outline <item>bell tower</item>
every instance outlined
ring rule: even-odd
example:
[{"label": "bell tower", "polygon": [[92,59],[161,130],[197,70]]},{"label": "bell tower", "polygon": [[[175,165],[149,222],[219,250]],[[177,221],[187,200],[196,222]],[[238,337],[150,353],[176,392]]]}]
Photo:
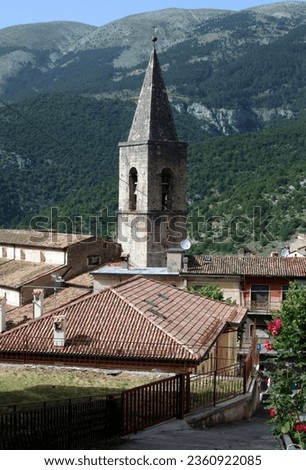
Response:
[{"label": "bell tower", "polygon": [[180,248],[180,242],[186,238],[186,181],[187,143],[179,141],[176,130],[155,46],[157,40],[154,36],[152,50],[134,117],[127,141],[119,144],[119,199],[118,222],[118,241],[122,246],[123,251],[128,254],[131,266],[140,267],[161,267],[166,265],[166,253],[169,248]]}]

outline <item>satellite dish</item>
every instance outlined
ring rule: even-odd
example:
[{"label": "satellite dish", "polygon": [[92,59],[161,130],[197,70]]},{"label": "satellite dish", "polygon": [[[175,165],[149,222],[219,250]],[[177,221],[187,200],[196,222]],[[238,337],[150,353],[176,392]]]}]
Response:
[{"label": "satellite dish", "polygon": [[281,251],[281,255],[282,257],[286,257],[289,256],[289,252],[288,248],[283,248]]},{"label": "satellite dish", "polygon": [[182,240],[180,244],[182,249],[187,250],[191,247],[191,242],[187,239],[183,239],[185,240]]}]

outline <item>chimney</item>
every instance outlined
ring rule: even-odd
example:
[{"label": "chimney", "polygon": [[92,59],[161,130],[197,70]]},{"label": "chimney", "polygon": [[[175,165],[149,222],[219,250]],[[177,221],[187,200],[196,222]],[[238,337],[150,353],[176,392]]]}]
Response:
[{"label": "chimney", "polygon": [[53,326],[54,342],[54,346],[57,347],[64,347],[65,343],[66,335],[66,317],[62,315],[58,315],[53,317]]},{"label": "chimney", "polygon": [[186,273],[188,272],[188,258],[189,257],[185,256],[183,258],[183,272]]},{"label": "chimney", "polygon": [[182,249],[170,248],[167,252],[167,271],[170,272],[177,272],[177,273],[182,269],[183,265],[183,260],[184,250]]},{"label": "chimney", "polygon": [[43,289],[36,289],[34,290],[33,291],[33,316],[34,318],[38,318],[42,316],[43,312],[44,291]]},{"label": "chimney", "polygon": [[6,331],[6,298],[0,297],[0,333]]},{"label": "chimney", "polygon": [[121,267],[124,269],[129,269],[129,254],[127,253],[121,253]]}]

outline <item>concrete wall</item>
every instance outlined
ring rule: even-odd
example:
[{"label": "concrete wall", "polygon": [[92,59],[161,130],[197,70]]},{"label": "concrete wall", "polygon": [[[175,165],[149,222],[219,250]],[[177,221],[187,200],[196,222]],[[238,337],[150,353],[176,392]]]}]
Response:
[{"label": "concrete wall", "polygon": [[230,423],[244,419],[250,418],[255,412],[259,403],[259,385],[257,381],[253,379],[249,392],[242,396],[237,397],[215,406],[193,414],[185,418],[189,425],[192,427],[216,426],[215,425]]},{"label": "concrete wall", "polygon": [[210,350],[209,357],[198,366],[196,370],[197,373],[204,374],[211,371],[216,369],[220,369],[232,366],[238,363],[238,358],[239,348],[237,340],[237,331],[231,331],[233,332],[224,333],[220,335],[217,341]]}]

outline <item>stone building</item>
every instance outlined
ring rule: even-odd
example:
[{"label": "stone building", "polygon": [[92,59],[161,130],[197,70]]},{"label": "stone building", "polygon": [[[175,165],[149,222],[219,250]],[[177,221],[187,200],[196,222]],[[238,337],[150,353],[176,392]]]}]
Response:
[{"label": "stone building", "polygon": [[130,265],[134,267],[161,267],[166,266],[166,255],[168,248],[178,248],[182,240],[186,238],[186,175],[187,143],[179,141],[173,118],[155,47],[155,41],[145,76],[134,118],[127,141],[119,144],[119,200],[118,223],[118,241],[129,258]]},{"label": "stone building", "polygon": [[120,247],[117,243],[109,242],[91,235],[72,234],[43,231],[23,230],[2,230],[0,232],[0,297],[4,297],[10,306],[20,306],[32,301],[32,290],[37,287],[44,287],[47,293],[57,287],[57,282],[66,281],[82,273],[87,272],[109,261],[120,258]]}]

